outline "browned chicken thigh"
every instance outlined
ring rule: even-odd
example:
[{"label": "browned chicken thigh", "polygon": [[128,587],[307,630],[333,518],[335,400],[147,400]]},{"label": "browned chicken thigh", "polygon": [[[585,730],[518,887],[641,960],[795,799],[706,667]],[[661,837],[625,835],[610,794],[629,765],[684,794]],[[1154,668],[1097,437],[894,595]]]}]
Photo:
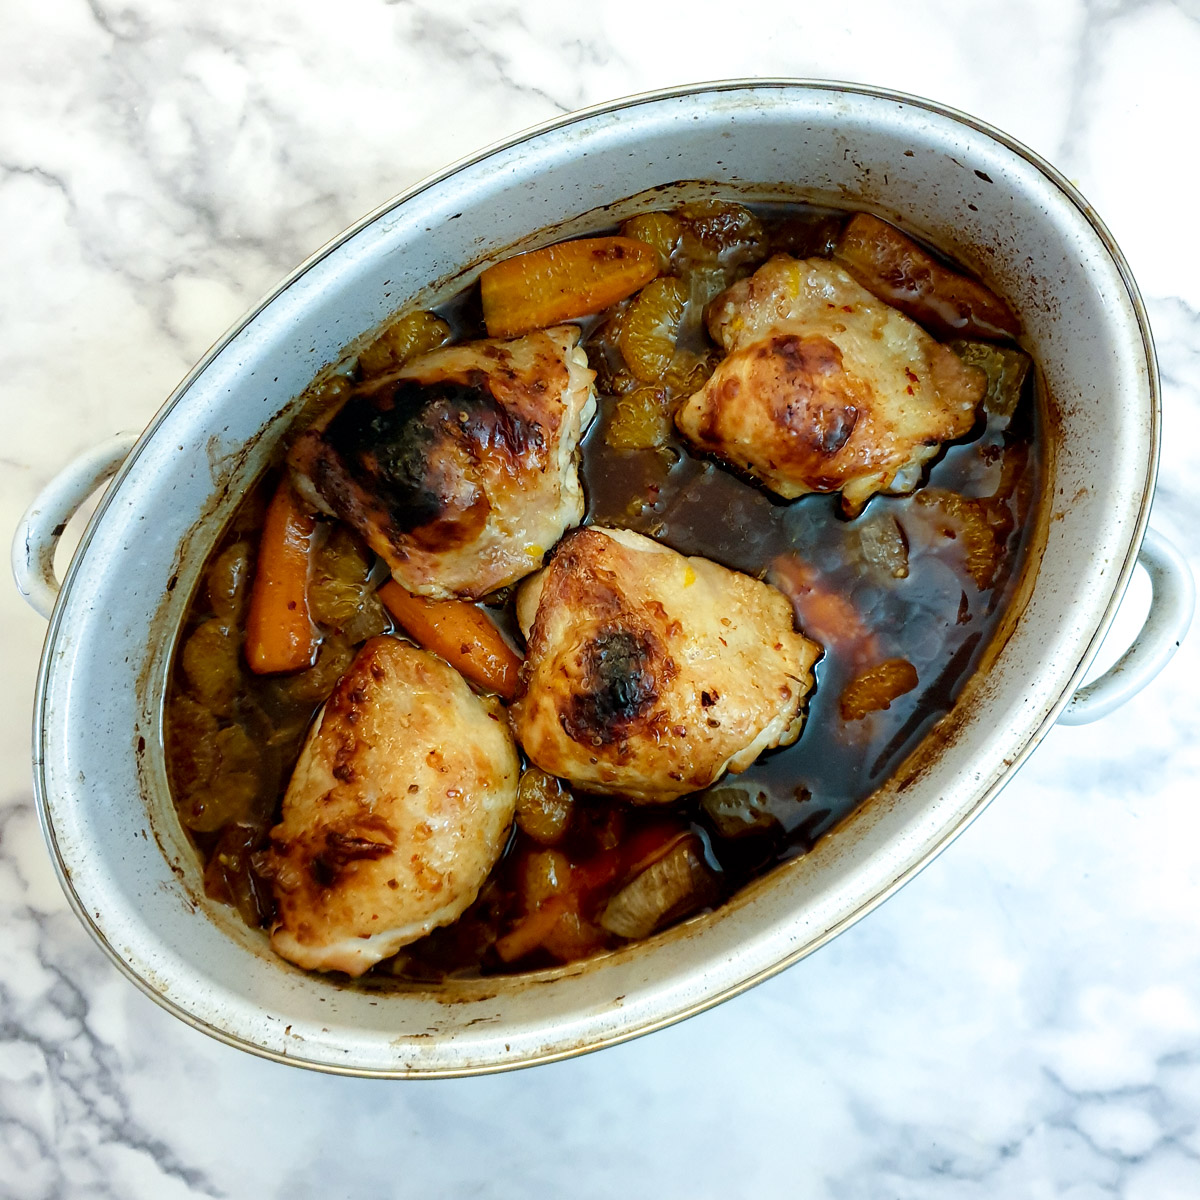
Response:
[{"label": "browned chicken thigh", "polygon": [[919,482],[923,467],[944,441],[965,435],[972,428],[986,384],[982,371],[967,365],[907,317],[876,298],[840,267],[824,259],[796,260],[780,254],[712,302],[706,319],[712,336],[728,353],[709,380],[676,414],[676,424],[691,444],[752,474],[778,494],[789,499],[811,492],[842,492],[844,508],[853,515],[878,491],[910,492]]},{"label": "browned chicken thigh", "polygon": [[272,830],[267,869],[272,877],[278,913],[270,938],[276,952],[307,969],[344,971],[354,977],[439,926],[452,922],[470,905],[502,851],[514,814],[518,776],[517,753],[503,716],[488,708],[455,671],[435,656],[390,636],[368,641],[327,702],[307,740],[285,795],[281,822]]},{"label": "browned chicken thigh", "polygon": [[792,606],[775,588],[701,558],[688,558],[639,534],[590,526],[566,535],[545,571],[526,582],[518,596],[518,619],[528,642],[527,666],[511,713],[517,737],[528,757],[541,769],[589,791],[661,803],[707,787],[726,770],[743,771],[765,749],[794,742],[801,732],[803,703],[813,684],[812,668],[821,649],[794,630]]},{"label": "browned chicken thigh", "polygon": [[484,340],[438,349],[413,360],[397,373],[362,386],[339,410],[296,440],[289,458],[302,493],[355,527],[391,568],[394,578],[409,591],[435,598],[477,598],[533,572],[564,531],[581,520],[585,506],[575,458],[580,438],[595,409],[593,378],[575,326],[563,325],[510,341]]}]

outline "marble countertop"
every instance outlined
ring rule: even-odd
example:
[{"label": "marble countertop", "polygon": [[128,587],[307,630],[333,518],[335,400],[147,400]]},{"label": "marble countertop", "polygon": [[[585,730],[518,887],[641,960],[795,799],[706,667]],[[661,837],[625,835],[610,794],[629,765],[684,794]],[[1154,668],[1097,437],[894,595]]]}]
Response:
[{"label": "marble countertop", "polygon": [[[5,586],[0,606],[0,1196],[176,1200],[183,1197],[797,1195],[819,1200],[1181,1199],[1200,1195],[1200,730],[1195,635],[1150,689],[1095,726],[1055,729],[997,802],[940,858],[882,908],[817,954],[737,1000],[665,1031],[592,1056],[503,1076],[416,1084],[327,1077],[271,1064],[213,1042],[163,1012],[118,974],[67,909],[32,809],[28,729],[43,623]],[[429,0],[168,4],[147,0],[49,0],[8,10],[0,147],[0,210],[5,216],[0,332],[0,529],[11,530],[38,488],[71,456],[119,429],[141,429],[192,362],[264,292],[330,236],[421,176],[482,145],[561,112],[652,87],[731,76],[792,75],[863,81],[929,96],[993,122],[1049,158],[1078,184],[1124,247],[1148,304],[1161,359],[1166,430],[1154,522],[1200,564],[1200,504],[1192,487],[1200,462],[1200,238],[1186,228],[1200,193],[1200,9],[1194,0],[1078,0],[804,6],[603,2],[577,9],[540,0]]]}]

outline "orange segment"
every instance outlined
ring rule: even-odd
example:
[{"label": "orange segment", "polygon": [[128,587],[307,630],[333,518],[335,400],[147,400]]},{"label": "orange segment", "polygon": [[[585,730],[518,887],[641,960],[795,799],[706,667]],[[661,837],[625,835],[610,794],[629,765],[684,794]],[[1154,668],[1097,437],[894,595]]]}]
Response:
[{"label": "orange segment", "polygon": [[892,701],[916,688],[918,684],[918,675],[911,663],[902,658],[893,658],[884,661],[858,674],[845,688],[840,698],[840,709],[843,719],[850,721],[858,720],[873,712],[889,708]]}]

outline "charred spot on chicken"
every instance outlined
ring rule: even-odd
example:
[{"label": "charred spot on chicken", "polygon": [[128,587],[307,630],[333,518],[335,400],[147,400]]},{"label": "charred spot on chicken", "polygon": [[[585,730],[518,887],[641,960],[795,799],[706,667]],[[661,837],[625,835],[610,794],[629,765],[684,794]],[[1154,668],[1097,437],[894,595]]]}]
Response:
[{"label": "charred spot on chicken", "polygon": [[657,655],[648,637],[628,630],[614,629],[602,633],[586,645],[583,655],[583,671],[579,691],[571,697],[570,707],[559,717],[563,730],[575,741],[598,746],[620,741],[635,720],[646,713],[659,697],[654,664],[657,656],[662,660],[661,673],[669,679],[674,672],[674,664],[669,657]]}]

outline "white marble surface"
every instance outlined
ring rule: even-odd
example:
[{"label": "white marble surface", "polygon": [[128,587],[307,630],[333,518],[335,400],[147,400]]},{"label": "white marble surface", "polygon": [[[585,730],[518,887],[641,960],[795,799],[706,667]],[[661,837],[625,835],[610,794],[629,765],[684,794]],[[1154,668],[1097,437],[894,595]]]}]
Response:
[{"label": "white marble surface", "polygon": [[[0,606],[0,1196],[168,1200],[196,1196],[802,1196],[820,1200],[1184,1199],[1200,1195],[1200,733],[1197,636],[1148,691],[1097,726],[1055,730],[999,801],[943,856],[882,909],[806,962],[719,1010],[603,1054],[501,1077],[416,1084],[336,1079],[269,1064],[209,1041],[162,1012],[117,974],[66,909],[32,810],[27,726],[43,625],[5,586]],[[353,219],[448,160],[556,113],[639,90],[707,78],[774,74],[863,80],[927,95],[993,121],[1062,166],[1111,225],[1146,293],[1163,365],[1166,433],[1155,521],[1200,562],[1200,239],[1187,223],[1199,220],[1200,5],[1194,0],[921,0],[844,4],[608,3],[266,0],[185,5],[162,0],[46,0],[5,7],[6,65],[0,76],[0,214],[5,285],[0,292],[0,529],[11,530],[34,493],[69,456],[120,428],[140,428],[204,348],[286,271]]]}]

